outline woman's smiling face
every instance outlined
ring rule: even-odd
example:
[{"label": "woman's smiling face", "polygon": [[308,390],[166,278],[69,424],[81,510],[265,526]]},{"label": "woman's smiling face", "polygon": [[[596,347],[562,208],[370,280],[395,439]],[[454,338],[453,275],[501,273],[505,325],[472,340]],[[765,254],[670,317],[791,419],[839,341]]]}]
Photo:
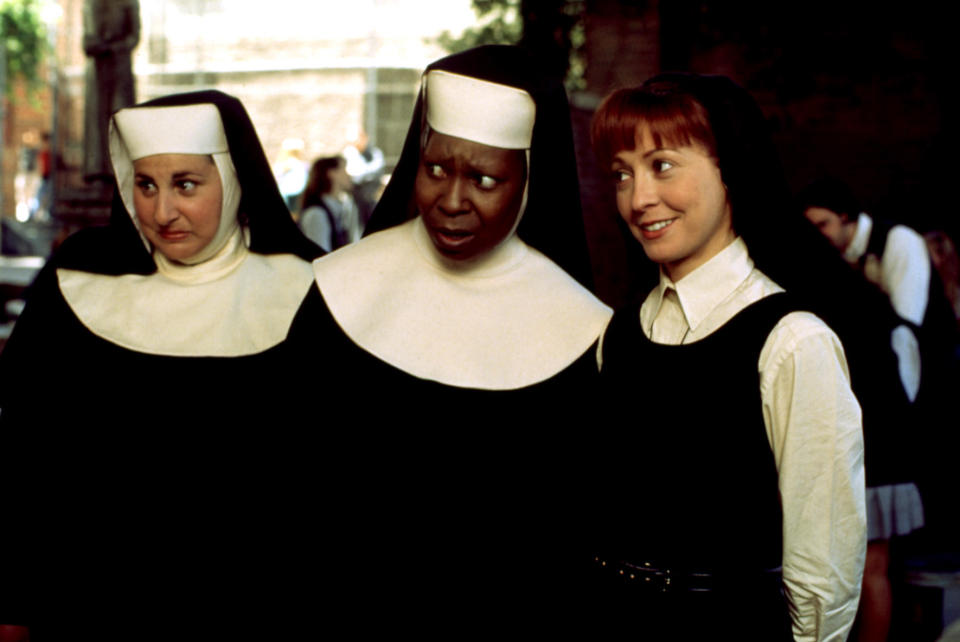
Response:
[{"label": "woman's smiling face", "polygon": [[422,152],[415,185],[415,197],[417,206],[427,230],[437,250],[449,258],[463,260],[479,256],[495,247],[510,233],[518,215],[526,182],[525,155],[523,151],[503,149],[433,132]]},{"label": "woman's smiling face", "polygon": [[223,189],[219,173],[211,156],[195,154],[158,154],[134,160],[134,206],[141,230],[153,247],[169,259],[181,262],[197,254],[213,240],[217,233],[221,215]]},{"label": "woman's smiling face", "polygon": [[697,144],[673,145],[665,141],[658,147],[649,131],[643,126],[637,132],[635,149],[620,151],[614,155],[611,168],[615,180],[618,211],[650,259],[662,265],[672,280],[679,280],[717,254],[735,239],[729,202],[716,160]]}]

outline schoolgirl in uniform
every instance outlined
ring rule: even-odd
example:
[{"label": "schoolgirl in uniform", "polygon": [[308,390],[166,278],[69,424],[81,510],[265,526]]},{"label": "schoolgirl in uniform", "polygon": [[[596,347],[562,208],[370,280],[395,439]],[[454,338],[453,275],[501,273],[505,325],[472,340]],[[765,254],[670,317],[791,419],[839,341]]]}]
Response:
[{"label": "schoolgirl in uniform", "polygon": [[593,119],[593,139],[598,158],[614,179],[618,213],[651,262],[659,265],[659,280],[638,303],[616,313],[602,340],[601,369],[609,409],[629,409],[629,422],[618,421],[605,433],[607,458],[600,472],[593,580],[606,623],[644,633],[651,639],[707,639],[724,634],[739,640],[844,640],[855,616],[865,548],[864,488],[860,410],[850,387],[844,351],[835,333],[813,313],[816,289],[804,285],[819,272],[805,264],[827,250],[788,217],[786,192],[760,110],[746,92],[726,78],[670,74],[608,96]]}]

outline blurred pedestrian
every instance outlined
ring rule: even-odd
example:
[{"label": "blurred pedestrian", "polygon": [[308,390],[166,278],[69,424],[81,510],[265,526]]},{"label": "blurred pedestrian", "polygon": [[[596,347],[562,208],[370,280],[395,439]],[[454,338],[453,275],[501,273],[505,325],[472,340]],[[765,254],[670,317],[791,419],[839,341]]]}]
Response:
[{"label": "blurred pedestrian", "polygon": [[351,193],[352,181],[345,169],[345,159],[339,156],[316,159],[312,165],[307,183],[300,200],[298,225],[304,234],[328,252],[361,239],[362,232],[357,206]]},{"label": "blurred pedestrian", "polygon": [[365,226],[371,215],[379,199],[383,186],[382,182],[385,172],[385,164],[383,152],[371,142],[365,130],[359,129],[350,137],[351,142],[343,151],[343,155],[346,160],[346,170],[354,185],[353,195],[359,209],[361,226]]}]

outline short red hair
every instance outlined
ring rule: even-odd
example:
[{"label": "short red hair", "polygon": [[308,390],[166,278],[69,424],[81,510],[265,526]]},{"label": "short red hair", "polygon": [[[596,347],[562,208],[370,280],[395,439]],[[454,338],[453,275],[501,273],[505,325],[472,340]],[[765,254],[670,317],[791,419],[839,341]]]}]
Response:
[{"label": "short red hair", "polygon": [[617,90],[605,98],[593,117],[591,131],[592,144],[601,168],[609,168],[614,156],[621,151],[635,149],[641,126],[648,130],[658,148],[665,144],[678,146],[701,145],[710,157],[717,158],[717,146],[706,108],[688,92],[682,90],[679,84],[668,80],[647,83],[640,87]]}]

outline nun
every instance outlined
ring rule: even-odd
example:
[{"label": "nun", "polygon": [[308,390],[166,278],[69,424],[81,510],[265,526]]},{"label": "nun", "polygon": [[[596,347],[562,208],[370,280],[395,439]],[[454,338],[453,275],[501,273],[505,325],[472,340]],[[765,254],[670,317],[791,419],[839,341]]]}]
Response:
[{"label": "nun", "polygon": [[17,465],[8,467],[3,500],[12,528],[0,544],[0,563],[6,571],[0,597],[16,623],[29,624],[34,639],[143,639],[152,635],[205,639],[236,635],[227,631],[243,619],[245,635],[273,616],[290,557],[305,565],[295,541],[304,531],[292,509],[304,484],[296,457],[304,431],[293,420],[302,413],[291,392],[293,362],[288,347],[303,301],[314,282],[310,261],[323,252],[300,234],[283,202],[250,119],[239,101],[215,90],[163,97],[116,113],[109,124],[110,151],[117,185],[109,226],[83,230],[67,239],[28,291],[26,308],[0,358],[0,448]]},{"label": "nun", "polygon": [[[313,323],[314,348],[339,382],[324,389],[339,411],[349,408],[353,419],[345,424],[340,478],[350,480],[352,503],[336,519],[354,578],[361,575],[392,597],[409,629],[464,633],[505,623],[509,613],[528,623],[570,577],[567,564],[576,481],[582,466],[574,451],[591,410],[592,390],[598,376],[595,348],[612,311],[592,294],[568,107],[562,84],[543,72],[543,64],[520,47],[487,45],[442,59],[428,66],[401,158],[362,240],[313,262],[317,294],[306,304]],[[376,560],[373,569],[357,560]]]}]

